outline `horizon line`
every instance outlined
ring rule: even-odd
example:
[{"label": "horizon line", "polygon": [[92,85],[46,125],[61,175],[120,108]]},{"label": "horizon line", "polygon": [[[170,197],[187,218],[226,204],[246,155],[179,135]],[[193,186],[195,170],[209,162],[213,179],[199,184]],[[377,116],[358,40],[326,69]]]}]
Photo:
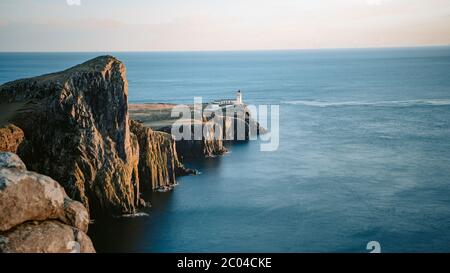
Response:
[{"label": "horizon line", "polygon": [[0,53],[104,53],[108,52],[123,53],[190,53],[223,52],[256,52],[279,51],[302,51],[325,50],[353,50],[362,49],[360,50],[369,49],[402,49],[425,48],[450,47],[450,44],[434,44],[430,45],[419,45],[397,46],[378,46],[356,47],[329,47],[307,48],[288,48],[284,49],[280,48],[268,49],[244,49],[202,50],[103,50],[105,51],[97,50],[91,50],[93,51],[85,50],[76,51],[62,50],[58,50],[54,51],[48,50],[30,51],[26,50],[12,51],[7,50],[5,51],[0,51]]}]

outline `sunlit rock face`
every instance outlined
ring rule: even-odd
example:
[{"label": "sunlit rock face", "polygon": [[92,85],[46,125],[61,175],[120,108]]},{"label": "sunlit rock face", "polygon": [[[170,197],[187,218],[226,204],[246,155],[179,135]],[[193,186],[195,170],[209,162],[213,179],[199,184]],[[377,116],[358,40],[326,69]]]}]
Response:
[{"label": "sunlit rock face", "polygon": [[171,190],[176,184],[176,176],[182,175],[193,174],[195,171],[185,168],[178,158],[175,141],[171,135],[167,133],[153,130],[144,126],[139,122],[130,119],[130,128],[132,133],[137,137],[139,145],[139,169],[140,189],[141,191],[150,190]]},{"label": "sunlit rock face", "polygon": [[15,153],[17,153],[21,147],[25,144],[25,139],[24,132],[18,127],[12,124],[7,124],[0,127],[0,151],[5,151]]}]

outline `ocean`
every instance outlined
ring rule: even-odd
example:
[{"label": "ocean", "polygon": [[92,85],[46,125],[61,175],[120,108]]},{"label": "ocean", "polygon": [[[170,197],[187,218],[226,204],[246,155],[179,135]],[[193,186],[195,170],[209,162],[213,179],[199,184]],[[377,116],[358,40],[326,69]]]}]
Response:
[{"label": "ocean", "polygon": [[[197,176],[180,177],[174,191],[166,193],[151,193],[153,207],[140,216],[109,219],[97,219],[88,231],[98,252],[370,252],[365,247],[370,240],[380,242],[382,252],[450,252],[450,46],[423,48],[306,50],[286,51],[110,53],[125,62],[129,84],[129,99],[131,103],[158,102],[193,103],[194,96],[201,96],[205,101],[233,97],[236,90],[241,89],[245,104],[280,105],[280,145],[275,152],[261,152],[258,140],[229,145],[230,153],[220,157],[186,163],[202,172]],[[62,70],[104,53],[0,53],[0,84],[12,80]]]}]

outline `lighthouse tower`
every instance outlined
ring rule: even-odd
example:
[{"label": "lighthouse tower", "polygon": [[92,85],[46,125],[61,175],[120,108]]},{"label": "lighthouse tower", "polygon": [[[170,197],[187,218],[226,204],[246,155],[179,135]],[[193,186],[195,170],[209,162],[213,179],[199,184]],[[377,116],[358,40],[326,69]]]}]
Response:
[{"label": "lighthouse tower", "polygon": [[243,104],[242,95],[241,91],[239,89],[236,93],[236,104],[239,105]]}]

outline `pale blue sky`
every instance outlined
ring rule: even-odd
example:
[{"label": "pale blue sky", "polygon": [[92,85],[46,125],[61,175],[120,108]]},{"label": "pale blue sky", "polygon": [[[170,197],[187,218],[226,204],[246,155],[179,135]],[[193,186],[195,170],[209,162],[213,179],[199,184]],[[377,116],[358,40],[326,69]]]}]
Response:
[{"label": "pale blue sky", "polygon": [[282,49],[359,47],[376,47],[442,45],[450,45],[450,0],[157,0],[81,0],[81,5],[67,5],[78,0],[1,0],[0,5],[0,51],[124,51],[225,50]]}]

